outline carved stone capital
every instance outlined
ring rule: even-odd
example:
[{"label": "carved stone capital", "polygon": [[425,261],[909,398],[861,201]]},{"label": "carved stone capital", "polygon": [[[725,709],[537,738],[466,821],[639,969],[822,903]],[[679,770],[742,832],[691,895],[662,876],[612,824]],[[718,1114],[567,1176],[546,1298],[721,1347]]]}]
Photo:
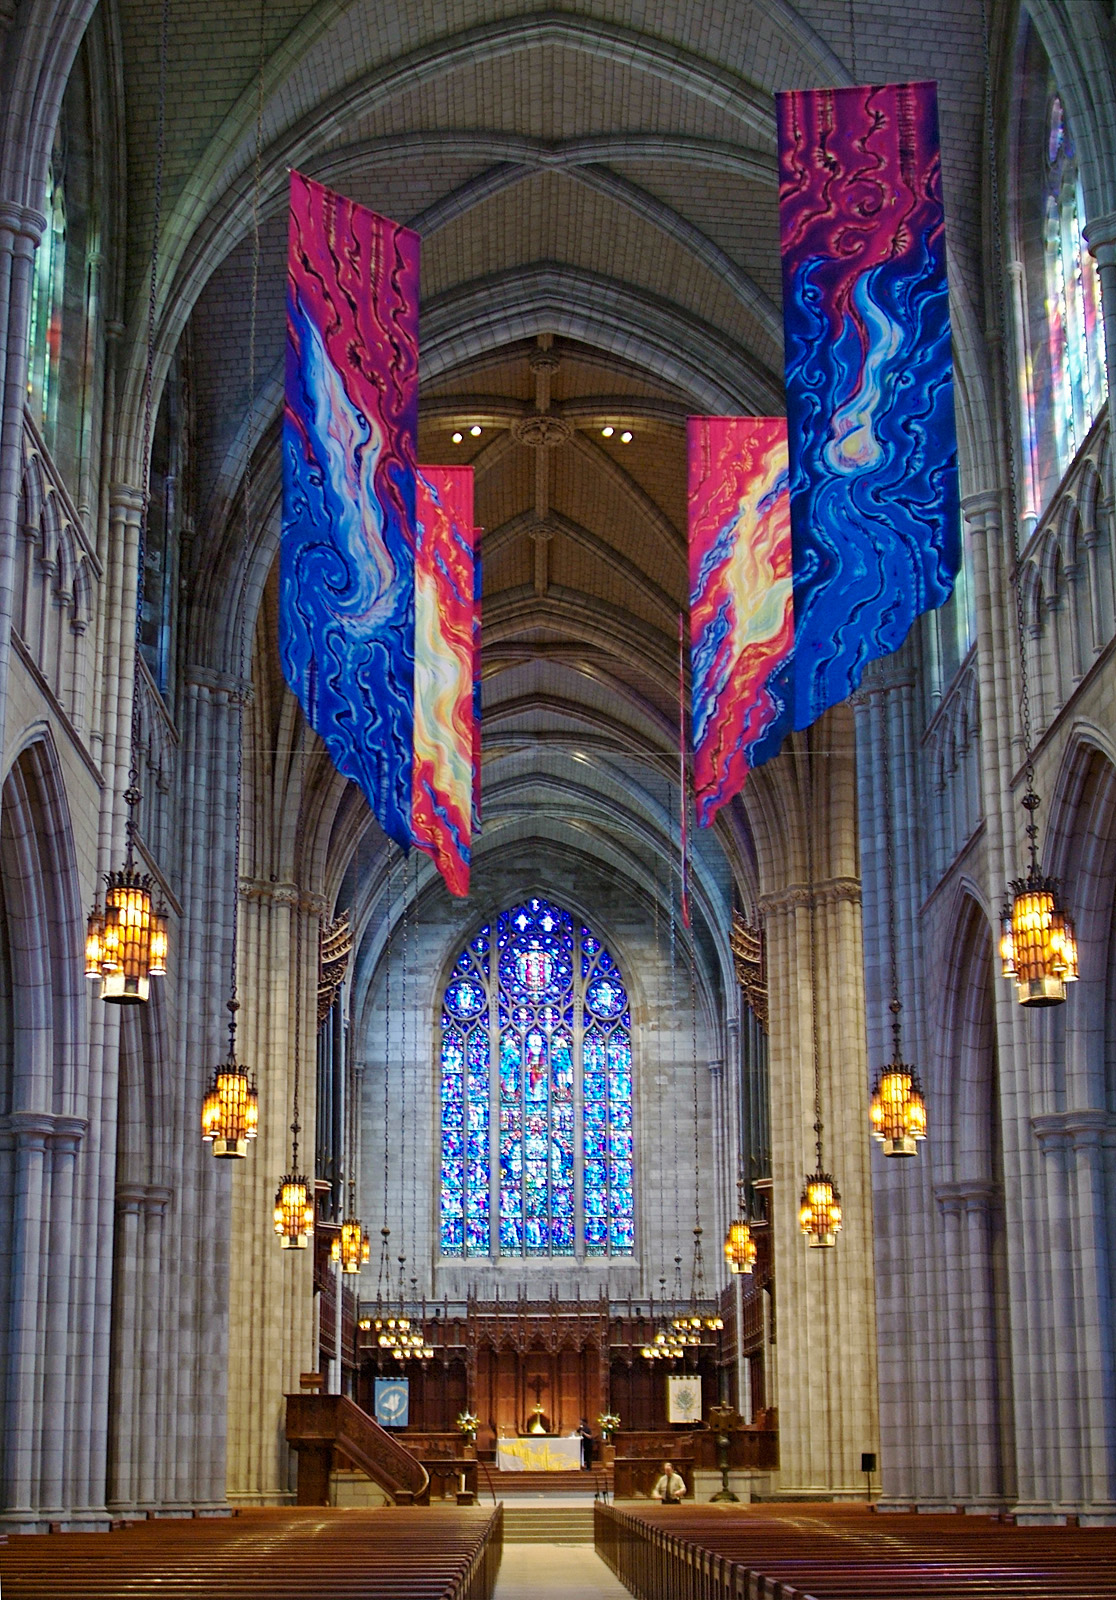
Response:
[{"label": "carved stone capital", "polygon": [[110,486],[109,495],[110,516],[115,520],[138,527],[142,516],[144,501],[143,491],[126,483],[115,483]]},{"label": "carved stone capital", "polygon": [[959,1216],[963,1213],[974,1214],[983,1214],[988,1212],[996,1202],[998,1195],[998,1187],[989,1180],[967,1179],[954,1182],[935,1185],[934,1192],[935,1198],[942,1212],[947,1215]]},{"label": "carved stone capital", "polygon": [[297,885],[289,881],[275,881],[241,876],[239,885],[241,897],[248,901],[273,903],[296,907],[313,916],[325,917],[330,909],[328,901],[322,895],[303,890]]},{"label": "carved stone capital", "polygon": [[[29,241],[32,247],[37,247],[41,240],[46,227],[46,218],[44,214],[30,207],[23,206],[4,199],[0,204],[0,234],[7,233],[15,240],[21,239]],[[4,245],[0,242],[0,252]]]},{"label": "carved stone capital", "polygon": [[1106,1147],[1116,1147],[1116,1115],[1100,1109],[1082,1108],[1059,1113],[1041,1115],[1031,1118],[1032,1129],[1044,1155],[1070,1149],[1075,1152]]},{"label": "carved stone capital", "polygon": [[173,1191],[165,1186],[139,1183],[119,1183],[116,1187],[115,1196],[116,1210],[122,1215],[133,1215],[146,1214],[160,1217],[164,1215]]},{"label": "carved stone capital", "polygon": [[762,895],[758,899],[758,907],[764,914],[776,913],[808,906],[812,903],[818,907],[847,902],[859,904],[861,900],[861,885],[859,879],[848,877],[839,877],[821,881],[812,887],[806,884],[792,884],[781,890]]},{"label": "carved stone capital", "polygon": [[239,699],[246,704],[252,699],[253,687],[251,680],[238,675],[224,672],[218,669],[199,664],[191,664],[186,667],[184,676],[188,685],[204,689],[212,693],[222,693],[228,695],[231,703]]},{"label": "carved stone capital", "polygon": [[88,1127],[87,1119],[47,1112],[24,1111],[11,1113],[0,1118],[0,1136],[7,1135],[9,1142],[19,1148],[42,1151],[52,1148],[64,1154],[75,1154]]}]

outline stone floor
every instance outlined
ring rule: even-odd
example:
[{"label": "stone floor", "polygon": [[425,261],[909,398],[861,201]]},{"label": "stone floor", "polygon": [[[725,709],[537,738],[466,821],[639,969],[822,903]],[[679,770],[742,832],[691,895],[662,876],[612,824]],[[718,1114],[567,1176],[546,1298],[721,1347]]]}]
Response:
[{"label": "stone floor", "polygon": [[538,1544],[505,1544],[494,1600],[630,1600],[629,1591],[616,1579],[590,1546],[562,1546]]}]

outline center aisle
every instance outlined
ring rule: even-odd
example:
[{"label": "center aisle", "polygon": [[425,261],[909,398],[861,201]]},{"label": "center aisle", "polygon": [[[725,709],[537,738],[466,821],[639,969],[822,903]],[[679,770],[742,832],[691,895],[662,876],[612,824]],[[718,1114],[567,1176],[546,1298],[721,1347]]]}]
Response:
[{"label": "center aisle", "polygon": [[631,1600],[630,1592],[614,1576],[589,1545],[550,1545],[533,1544],[505,1544],[493,1600],[573,1600]]}]

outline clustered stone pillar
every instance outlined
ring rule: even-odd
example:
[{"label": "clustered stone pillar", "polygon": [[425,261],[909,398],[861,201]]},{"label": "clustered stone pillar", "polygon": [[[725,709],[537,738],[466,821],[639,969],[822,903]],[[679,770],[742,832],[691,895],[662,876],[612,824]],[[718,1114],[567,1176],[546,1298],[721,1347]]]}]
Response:
[{"label": "clustered stone pillar", "polygon": [[[298,1392],[300,1373],[315,1366],[313,1240],[305,1250],[282,1249],[272,1227],[273,1198],[280,1177],[289,1170],[295,1055],[295,1004],[300,1003],[300,1170],[313,1181],[315,1130],[316,966],[322,901],[301,892],[294,883],[245,879],[241,902],[241,1058],[257,1079],[260,1103],[260,1134],[235,1184],[229,1309],[228,1494],[234,1504],[273,1503],[293,1498],[292,1459],[285,1441],[285,1394]],[[302,919],[302,971],[296,970],[297,919]]]},{"label": "clustered stone pillar", "polygon": [[[775,1281],[778,1305],[779,1360],[767,1401],[777,1406],[780,1446],[779,1492],[863,1499],[860,1453],[877,1449],[876,1354],[861,935],[854,778],[848,713],[826,717],[811,752],[813,808],[801,802],[798,856],[781,864],[789,882],[767,886],[760,898],[767,938]],[[815,1165],[813,1043],[816,1010],[825,1160],[841,1193],[844,1224],[833,1249],[809,1248],[797,1224],[801,1182]],[[814,883],[806,882],[804,832],[813,829]],[[813,907],[816,989],[811,986],[811,903]]]}]

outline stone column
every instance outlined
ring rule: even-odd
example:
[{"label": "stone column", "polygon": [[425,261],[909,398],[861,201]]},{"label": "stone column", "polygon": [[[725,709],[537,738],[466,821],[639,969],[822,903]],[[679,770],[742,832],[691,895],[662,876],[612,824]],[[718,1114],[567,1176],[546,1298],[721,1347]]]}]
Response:
[{"label": "stone column", "polygon": [[[777,1386],[767,1399],[778,1406],[780,1442],[779,1491],[851,1499],[865,1496],[860,1453],[878,1449],[875,1313],[871,1203],[867,1145],[867,1068],[864,1049],[863,978],[852,763],[838,754],[847,730],[832,716],[822,726],[831,746],[823,762],[814,754],[816,803],[799,827],[815,829],[815,878],[813,890],[800,879],[761,895],[767,938],[773,1175],[772,1214],[779,1338]],[[813,1031],[816,1006],[825,1160],[841,1192],[844,1226],[833,1249],[809,1248],[798,1227],[799,1194],[805,1175],[814,1168]],[[811,990],[810,900],[814,901],[817,992]]]},{"label": "stone column", "polygon": [[[313,1240],[306,1250],[282,1250],[272,1227],[273,1199],[280,1177],[290,1170],[295,1053],[295,1005],[301,1003],[299,1170],[313,1181],[317,955],[319,920],[325,909],[320,899],[300,892],[295,883],[244,879],[241,902],[241,1058],[257,1078],[260,1100],[260,1135],[234,1190],[230,1269],[228,1429],[228,1497],[237,1505],[294,1501],[293,1460],[285,1441],[285,1394],[298,1391],[299,1373],[315,1366]],[[296,971],[297,919],[302,918],[302,972]]]}]

